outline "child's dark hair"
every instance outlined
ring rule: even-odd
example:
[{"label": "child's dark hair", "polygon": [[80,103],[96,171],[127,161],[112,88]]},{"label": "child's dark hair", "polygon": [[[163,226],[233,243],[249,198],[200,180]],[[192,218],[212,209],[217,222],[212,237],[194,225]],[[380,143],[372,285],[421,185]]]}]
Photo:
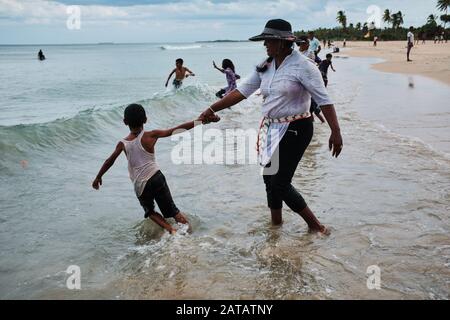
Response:
[{"label": "child's dark hair", "polygon": [[138,104],[131,104],[126,107],[126,108],[124,112],[124,123],[130,127],[131,128],[138,128],[142,126],[147,120],[146,114],[145,110],[142,105]]},{"label": "child's dark hair", "polygon": [[179,58],[177,60],[176,58],[176,63],[184,64],[182,63],[184,63],[183,59]]},{"label": "child's dark hair", "polygon": [[329,52],[326,56],[326,58],[332,58],[332,54],[330,53]]},{"label": "child's dark hair", "polygon": [[[269,58],[262,64],[256,67],[256,71],[259,73],[263,73],[267,71],[268,67],[273,60],[275,58],[271,57],[267,57]],[[282,48],[286,48],[287,47],[291,49],[294,43],[293,41],[283,41],[284,45],[283,44]]]},{"label": "child's dark hair", "polygon": [[228,59],[224,59],[222,63],[222,68],[225,69],[230,68],[234,73],[235,71],[235,67],[232,61]]}]

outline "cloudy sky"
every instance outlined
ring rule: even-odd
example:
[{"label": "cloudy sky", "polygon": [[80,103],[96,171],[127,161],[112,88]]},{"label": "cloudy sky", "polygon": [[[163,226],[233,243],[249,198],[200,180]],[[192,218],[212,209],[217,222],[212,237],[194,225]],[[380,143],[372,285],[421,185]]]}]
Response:
[{"label": "cloudy sky", "polygon": [[[424,24],[428,15],[432,13],[438,13],[435,0],[166,0],[56,0],[52,1],[42,0],[0,0],[0,44],[41,44],[118,42],[186,42],[202,40],[229,39],[243,40],[261,31],[266,21],[272,18],[282,18],[291,22],[295,30],[336,26],[336,11],[345,10],[349,23],[364,22],[377,16],[377,6],[381,12],[388,8],[394,12],[401,10],[405,16],[405,25],[419,26]],[[77,9],[73,5],[79,6],[80,24],[77,19]],[[376,6],[371,12],[366,11],[371,6]]]}]

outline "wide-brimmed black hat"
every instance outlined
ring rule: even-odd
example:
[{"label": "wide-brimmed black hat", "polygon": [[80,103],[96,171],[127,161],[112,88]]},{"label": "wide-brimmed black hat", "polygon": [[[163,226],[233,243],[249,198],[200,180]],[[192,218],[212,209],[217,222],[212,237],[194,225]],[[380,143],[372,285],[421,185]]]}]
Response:
[{"label": "wide-brimmed black hat", "polygon": [[295,35],[293,34],[291,24],[285,20],[279,19],[275,19],[267,22],[263,31],[261,34],[250,38],[249,41],[262,41],[268,39],[273,39],[291,41],[295,41],[296,39]]}]

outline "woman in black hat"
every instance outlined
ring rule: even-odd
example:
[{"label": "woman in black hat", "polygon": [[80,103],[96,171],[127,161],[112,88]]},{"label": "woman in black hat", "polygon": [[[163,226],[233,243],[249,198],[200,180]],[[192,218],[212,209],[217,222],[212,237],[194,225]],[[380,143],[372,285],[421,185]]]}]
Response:
[{"label": "woman in black hat", "polygon": [[329,230],[319,222],[298,191],[292,186],[291,181],[299,162],[310,142],[313,134],[313,126],[312,117],[309,110],[312,97],[320,107],[331,129],[331,135],[329,141],[329,146],[332,155],[338,157],[343,146],[339,125],[334,107],[324,86],[321,75],[314,63],[292,48],[296,39],[289,22],[279,19],[268,21],[261,35],[250,38],[251,41],[263,41],[267,50],[268,58],[258,66],[252,74],[240,83],[238,87],[221,100],[215,103],[204,111],[200,117],[205,123],[214,118],[216,112],[230,107],[247,98],[259,89],[264,98],[262,109],[263,118],[261,122],[258,138],[258,151],[260,164],[264,167],[263,176],[266,189],[268,205],[271,211],[272,223],[276,225],[282,224],[282,203],[285,202],[292,210],[300,215],[307,223],[311,232],[319,232],[328,234]]}]

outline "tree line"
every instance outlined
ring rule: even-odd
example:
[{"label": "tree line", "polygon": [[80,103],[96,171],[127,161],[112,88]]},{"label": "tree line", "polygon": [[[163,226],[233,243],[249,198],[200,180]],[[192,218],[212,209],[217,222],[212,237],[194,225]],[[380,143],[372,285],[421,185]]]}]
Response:
[{"label": "tree line", "polygon": [[[355,24],[348,22],[345,11],[341,10],[337,12],[336,21],[341,25],[334,28],[321,28],[314,30],[316,37],[320,39],[347,40],[372,40],[375,35],[381,40],[405,40],[409,27],[404,27],[404,14],[400,11],[396,12],[392,12],[387,8],[383,14],[382,20],[386,24],[386,28],[376,28],[374,22],[370,23],[363,23],[359,22]],[[435,8],[444,13],[439,17],[433,13],[429,15],[426,22],[423,26],[416,27],[414,32],[419,39],[434,39],[435,36],[440,36],[443,32],[448,36],[450,30],[446,26],[450,19],[448,12],[450,5],[450,0],[438,0]],[[307,33],[303,30],[295,32],[297,36]],[[442,21],[442,25],[438,24],[438,19]]]}]

